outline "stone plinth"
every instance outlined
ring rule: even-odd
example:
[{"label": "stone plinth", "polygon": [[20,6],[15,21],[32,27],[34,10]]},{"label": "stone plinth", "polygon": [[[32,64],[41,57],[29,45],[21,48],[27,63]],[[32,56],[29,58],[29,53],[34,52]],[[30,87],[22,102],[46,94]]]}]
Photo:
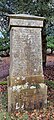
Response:
[{"label": "stone plinth", "polygon": [[24,85],[11,86],[13,87],[9,86],[8,89],[8,111],[17,111],[15,110],[20,111],[21,111],[21,112],[25,110],[27,111],[28,109],[30,111],[35,109],[39,109],[45,107],[46,107],[47,103],[47,86],[45,84],[41,83],[39,84],[35,84],[34,86],[34,84],[29,86],[29,85],[24,84]]},{"label": "stone plinth", "polygon": [[[45,19],[44,17],[40,17],[27,15],[12,15],[8,16],[10,17],[9,28],[10,26],[10,75],[9,86],[8,90],[9,90],[8,94],[9,94],[11,89],[11,92],[10,98],[9,95],[8,96],[8,101],[9,105],[7,106],[10,106],[9,111],[10,111],[13,105],[13,111],[15,108],[17,103],[19,107],[20,110],[21,108],[21,106],[24,105],[24,109],[29,109],[29,105],[26,104],[30,104],[30,99],[32,95],[32,101],[31,101],[33,105],[33,108],[31,105],[31,109],[34,109],[34,106],[35,102],[34,104],[35,100],[37,103],[36,95],[39,100],[39,98],[41,98],[40,102],[42,100],[43,96],[45,96],[45,94],[44,92],[42,97],[41,93],[42,95],[42,92],[39,92],[38,97],[37,95],[37,91],[35,86],[40,83],[44,82],[43,74],[42,61],[42,45],[41,32],[43,25],[43,20]],[[17,91],[13,92],[13,89],[16,89],[14,88],[18,89],[18,93]],[[34,91],[36,91],[36,92],[34,96]],[[24,101],[21,100],[24,98]],[[18,98],[16,97],[17,95],[18,97]],[[44,99],[43,101],[45,101]]]}]

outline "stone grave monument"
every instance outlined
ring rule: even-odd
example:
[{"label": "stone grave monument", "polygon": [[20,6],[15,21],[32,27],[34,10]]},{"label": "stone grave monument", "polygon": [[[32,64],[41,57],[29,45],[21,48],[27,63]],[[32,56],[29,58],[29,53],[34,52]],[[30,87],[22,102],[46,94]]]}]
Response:
[{"label": "stone grave monument", "polygon": [[34,16],[30,15],[20,14],[13,14],[9,15],[9,20],[10,38],[10,69],[9,74],[8,91],[8,112],[17,110],[18,111],[29,110],[38,109],[46,105],[47,103],[47,87],[44,83],[43,67],[42,64],[42,40],[41,33],[43,26],[43,22],[45,18],[43,17]]}]

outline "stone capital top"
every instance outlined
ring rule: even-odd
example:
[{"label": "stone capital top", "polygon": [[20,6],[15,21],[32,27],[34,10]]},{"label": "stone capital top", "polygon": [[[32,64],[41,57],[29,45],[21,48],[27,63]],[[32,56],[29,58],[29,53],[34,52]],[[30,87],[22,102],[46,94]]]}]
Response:
[{"label": "stone capital top", "polygon": [[9,28],[12,27],[29,27],[42,28],[43,27],[43,23],[44,19],[47,19],[45,17],[33,16],[34,15],[22,14],[10,14],[8,15],[9,19]]},{"label": "stone capital top", "polygon": [[25,19],[38,20],[43,20],[47,18],[43,17],[37,16],[25,14],[8,14],[9,19],[10,18],[21,19]]}]

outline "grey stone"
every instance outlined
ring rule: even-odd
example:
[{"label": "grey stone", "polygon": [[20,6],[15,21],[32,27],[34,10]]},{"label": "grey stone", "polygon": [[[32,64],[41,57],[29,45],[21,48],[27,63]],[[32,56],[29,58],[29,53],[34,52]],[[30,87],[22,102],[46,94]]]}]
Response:
[{"label": "grey stone", "polygon": [[[9,74],[10,78],[9,82],[8,97],[8,107],[8,111],[11,111],[12,106],[14,111],[17,103],[18,103],[18,107],[20,110],[22,105],[23,106],[24,104],[24,109],[34,109],[35,107],[35,105],[37,109],[38,108],[44,106],[42,105],[47,103],[47,89],[47,87],[42,83],[41,85],[41,82],[45,82],[44,81],[42,62],[42,41],[41,32],[43,25],[43,20],[45,19],[44,17],[40,17],[27,15],[11,15],[9,16],[10,18],[9,26],[10,30],[10,70]],[[35,88],[35,87],[38,82],[38,84],[40,83],[40,88],[38,90],[38,94],[37,92],[37,88]],[[30,102],[30,98],[32,97],[31,103]],[[29,103],[32,104],[32,106],[29,106]],[[9,94],[11,94],[10,96],[9,98]],[[34,104],[37,104],[37,107],[36,105]],[[46,92],[42,92],[45,91],[46,91]],[[36,94],[35,92],[36,90]],[[24,98],[24,102],[23,100]]]}]

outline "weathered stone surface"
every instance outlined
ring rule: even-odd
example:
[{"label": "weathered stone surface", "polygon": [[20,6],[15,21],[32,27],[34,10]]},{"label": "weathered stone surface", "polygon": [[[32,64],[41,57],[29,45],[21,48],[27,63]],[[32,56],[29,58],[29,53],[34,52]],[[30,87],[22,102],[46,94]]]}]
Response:
[{"label": "weathered stone surface", "polygon": [[46,18],[43,17],[35,16],[23,14],[12,14],[14,15],[10,15],[10,19],[11,17],[9,27],[12,26],[22,26],[33,27],[37,27],[35,28],[40,27],[38,28],[42,27],[43,27],[43,20]]},{"label": "weathered stone surface", "polygon": [[[25,15],[10,15],[10,78],[8,90],[8,107],[8,111],[18,109],[20,110],[22,107],[23,105],[25,110],[39,108],[46,104],[47,96],[47,89],[45,85],[41,84],[42,81],[43,83],[43,76],[42,59],[42,43],[41,32],[43,25],[43,20],[44,18],[39,17],[35,16]],[[10,91],[11,89],[11,94],[9,98]]]},{"label": "weathered stone surface", "polygon": [[15,26],[21,26],[34,27],[40,27],[38,28],[43,27],[43,21],[38,20],[34,21],[36,20],[26,20],[22,19],[24,20],[20,19],[15,19],[11,18],[10,23],[10,25]]},{"label": "weathered stone surface", "polygon": [[24,28],[19,27],[15,28],[17,27],[13,27],[11,30],[12,35],[11,40],[11,45],[12,43],[11,48],[11,59],[10,72],[10,76],[15,76],[13,77],[17,76],[21,77],[19,76],[35,75],[39,75],[37,74],[41,75],[43,74],[42,65],[42,52],[41,37],[41,28],[34,28],[36,29],[32,28],[28,28],[22,27]]},{"label": "weathered stone surface", "polygon": [[[44,18],[41,19],[41,17],[37,17],[33,16],[35,17],[28,15],[23,15],[25,16],[17,15],[16,16],[14,15],[10,17],[10,24],[11,28],[10,35],[10,53],[11,51],[10,57],[11,55],[10,60],[10,77],[14,77],[18,76],[19,77],[23,77],[21,76],[25,77],[29,75],[39,75],[43,76],[42,63],[42,48],[41,33],[41,28],[39,27],[43,27],[43,20]],[[12,25],[17,25],[15,26]]]},{"label": "weathered stone surface", "polygon": [[[28,110],[39,109],[45,107],[46,107],[47,101],[47,86],[45,84],[41,83],[42,84],[31,85],[29,88],[28,84],[13,86],[8,88],[9,94],[10,92],[9,103],[9,112],[10,110],[10,106],[11,104],[11,109],[12,111],[16,111],[16,109],[19,111]],[[10,91],[11,89],[11,93]]]}]

